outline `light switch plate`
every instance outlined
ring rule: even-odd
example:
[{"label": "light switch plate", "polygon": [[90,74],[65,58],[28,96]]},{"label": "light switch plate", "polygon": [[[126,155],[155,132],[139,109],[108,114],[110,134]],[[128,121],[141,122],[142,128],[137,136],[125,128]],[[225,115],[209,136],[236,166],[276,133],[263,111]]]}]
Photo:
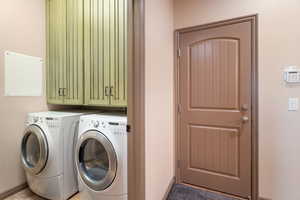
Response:
[{"label": "light switch plate", "polygon": [[288,111],[297,111],[299,108],[299,98],[289,98],[288,103]]}]

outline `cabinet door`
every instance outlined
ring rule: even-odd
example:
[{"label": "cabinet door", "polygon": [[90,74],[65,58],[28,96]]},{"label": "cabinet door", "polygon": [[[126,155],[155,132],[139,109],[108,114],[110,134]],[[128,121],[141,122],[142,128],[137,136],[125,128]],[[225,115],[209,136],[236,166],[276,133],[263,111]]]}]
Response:
[{"label": "cabinet door", "polygon": [[65,13],[66,6],[65,1],[61,0],[47,0],[47,97],[48,103],[55,104],[63,104],[63,93],[62,88],[64,88],[64,68],[66,65],[66,11]]},{"label": "cabinet door", "polygon": [[84,1],[84,45],[85,67],[85,104],[90,105],[100,105],[105,106],[109,105],[109,98],[108,94],[109,90],[110,59],[110,50],[109,52],[110,45],[111,35],[110,37],[109,27],[113,25],[111,23],[110,8],[110,2],[113,0],[91,0],[87,1]]},{"label": "cabinet door", "polygon": [[111,1],[110,12],[111,12],[110,23],[111,24],[109,28],[110,34],[110,49],[109,47],[110,55],[110,94],[111,96],[110,101],[111,105],[123,107],[127,105],[127,0],[117,0]]},{"label": "cabinet door", "polygon": [[83,43],[83,0],[66,0],[66,35],[67,41],[66,39],[67,53],[66,65],[64,68],[65,79],[64,80],[64,104],[77,105],[83,104]]}]

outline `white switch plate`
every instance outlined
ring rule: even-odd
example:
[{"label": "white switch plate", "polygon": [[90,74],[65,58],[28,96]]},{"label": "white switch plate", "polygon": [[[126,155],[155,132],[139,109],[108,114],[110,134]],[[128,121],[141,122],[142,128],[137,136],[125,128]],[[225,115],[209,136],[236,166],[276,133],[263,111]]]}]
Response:
[{"label": "white switch plate", "polygon": [[297,111],[299,108],[299,98],[289,98],[288,103],[288,111]]}]

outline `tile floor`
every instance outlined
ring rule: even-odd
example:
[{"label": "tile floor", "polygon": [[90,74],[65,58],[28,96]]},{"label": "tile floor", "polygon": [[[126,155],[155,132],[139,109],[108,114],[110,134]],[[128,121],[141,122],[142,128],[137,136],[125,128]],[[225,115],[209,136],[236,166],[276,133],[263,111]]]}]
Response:
[{"label": "tile floor", "polygon": [[211,192],[207,190],[199,189],[195,189],[191,187],[188,187],[184,185],[179,184],[175,184],[172,189],[167,199],[168,200],[242,200],[239,198],[237,198],[224,195],[220,193],[212,192]]},{"label": "tile floor", "polygon": [[[28,189],[24,189],[26,190],[23,190],[17,193],[16,194],[6,198],[3,200],[45,200],[45,199],[40,197],[36,195]],[[76,195],[69,200],[80,200],[79,194]]]}]

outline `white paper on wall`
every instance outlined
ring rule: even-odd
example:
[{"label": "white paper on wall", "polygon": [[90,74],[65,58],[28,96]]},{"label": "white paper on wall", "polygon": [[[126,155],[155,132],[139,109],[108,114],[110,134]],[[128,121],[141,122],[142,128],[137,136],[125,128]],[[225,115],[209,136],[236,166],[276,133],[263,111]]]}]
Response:
[{"label": "white paper on wall", "polygon": [[6,51],[5,54],[5,96],[42,96],[43,84],[43,62],[42,58],[29,56],[8,51]]}]

